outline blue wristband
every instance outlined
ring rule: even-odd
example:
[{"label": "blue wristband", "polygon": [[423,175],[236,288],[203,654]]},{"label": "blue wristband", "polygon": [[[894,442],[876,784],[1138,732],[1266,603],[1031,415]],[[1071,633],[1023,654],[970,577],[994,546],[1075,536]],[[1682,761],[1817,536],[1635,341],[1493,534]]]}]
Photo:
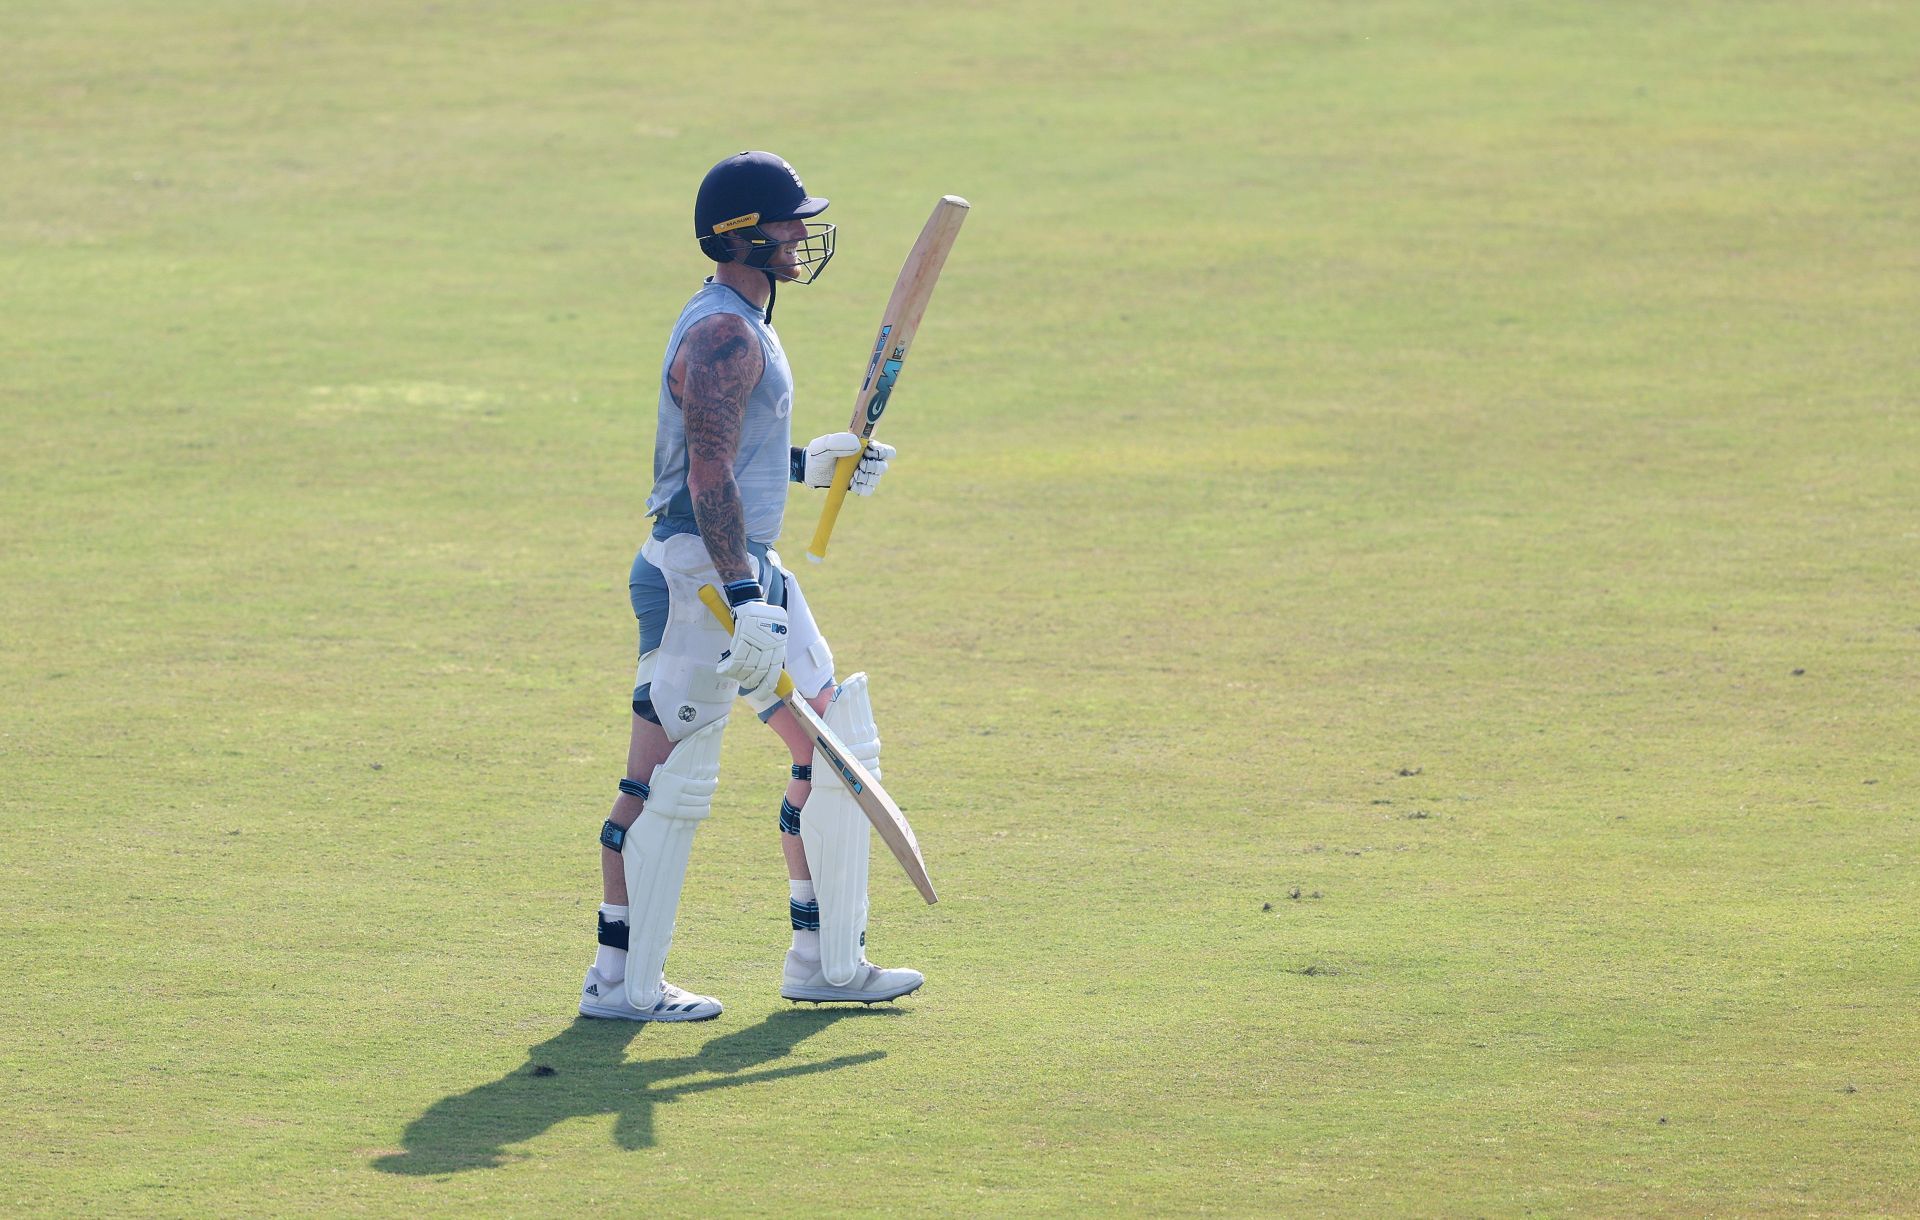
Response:
[{"label": "blue wristband", "polygon": [[804,449],[797,447],[790,447],[790,460],[789,467],[790,481],[796,483],[805,483],[806,453]]},{"label": "blue wristband", "polygon": [[726,584],[724,589],[729,606],[737,607],[746,602],[764,600],[764,592],[759,582],[753,579],[745,579]]}]

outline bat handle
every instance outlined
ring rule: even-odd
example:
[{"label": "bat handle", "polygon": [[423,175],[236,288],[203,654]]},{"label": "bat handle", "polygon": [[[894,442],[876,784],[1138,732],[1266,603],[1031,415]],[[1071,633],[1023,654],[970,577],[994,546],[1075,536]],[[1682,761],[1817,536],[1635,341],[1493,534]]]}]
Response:
[{"label": "bat handle", "polygon": [[[699,596],[715,617],[729,632],[734,630],[735,620],[730,608],[719,590],[712,585],[704,585],[700,590]],[[794,689],[792,680],[783,668],[776,686],[776,694],[783,699],[789,696]]]},{"label": "bat handle", "polygon": [[861,453],[841,458],[836,464],[833,480],[828,489],[821,517],[807,551],[809,560],[814,563],[822,562],[826,556],[829,538],[849,490],[854,471],[865,449]]}]

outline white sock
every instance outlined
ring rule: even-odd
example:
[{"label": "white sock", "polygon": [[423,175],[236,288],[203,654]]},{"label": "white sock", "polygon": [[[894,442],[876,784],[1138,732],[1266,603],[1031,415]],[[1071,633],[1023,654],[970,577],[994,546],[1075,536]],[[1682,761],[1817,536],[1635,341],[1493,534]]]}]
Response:
[{"label": "white sock", "polygon": [[[820,956],[820,945],[817,924],[817,899],[811,879],[796,880],[790,879],[790,904],[792,908],[806,907],[811,908],[816,926],[812,928],[794,927],[792,949],[801,956],[813,960],[818,960]],[[796,909],[794,913],[797,918],[799,913]]]},{"label": "white sock", "polygon": [[[623,980],[626,968],[627,951],[603,944],[598,946],[594,968],[601,978],[610,982]],[[627,924],[629,913],[629,906],[601,903],[598,914],[610,923]]]}]

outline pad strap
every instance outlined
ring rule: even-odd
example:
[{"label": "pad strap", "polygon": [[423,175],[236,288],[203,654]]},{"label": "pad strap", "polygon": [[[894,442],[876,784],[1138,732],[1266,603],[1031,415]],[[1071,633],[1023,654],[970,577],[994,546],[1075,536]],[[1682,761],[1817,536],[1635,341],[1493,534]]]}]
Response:
[{"label": "pad strap", "polygon": [[796,836],[800,835],[801,819],[801,809],[795,806],[789,800],[782,798],[779,819],[779,828],[782,834]]},{"label": "pad strap", "polygon": [[609,921],[604,913],[599,913],[598,918],[598,944],[627,951],[629,944],[629,925],[623,921]]},{"label": "pad strap", "polygon": [[[600,841],[603,846],[617,853],[622,851],[628,828],[619,827],[610,819],[604,823],[600,836]],[[642,782],[622,777],[618,783],[619,790],[622,794],[639,798],[644,801],[650,796],[649,786]]]},{"label": "pad strap", "polygon": [[811,782],[812,776],[812,768],[810,764],[793,764],[790,769],[792,779],[804,782]]}]

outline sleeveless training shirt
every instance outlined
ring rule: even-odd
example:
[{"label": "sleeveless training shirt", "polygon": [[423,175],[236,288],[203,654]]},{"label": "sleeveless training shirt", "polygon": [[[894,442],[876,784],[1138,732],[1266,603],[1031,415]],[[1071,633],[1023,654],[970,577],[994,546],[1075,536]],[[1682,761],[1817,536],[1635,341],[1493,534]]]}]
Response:
[{"label": "sleeveless training shirt", "polygon": [[743,417],[739,450],[733,468],[742,503],[746,536],[752,542],[767,544],[778,540],[790,478],[790,420],[793,384],[791,371],[776,333],[764,320],[762,312],[731,288],[709,279],[683,309],[668,341],[660,379],[654,460],[654,485],[645,509],[657,518],[653,532],[657,538],[697,532],[687,481],[688,455],[682,411],[669,390],[669,370],[686,332],[696,323],[717,313],[731,313],[745,320],[761,340],[764,372],[748,397]]}]

